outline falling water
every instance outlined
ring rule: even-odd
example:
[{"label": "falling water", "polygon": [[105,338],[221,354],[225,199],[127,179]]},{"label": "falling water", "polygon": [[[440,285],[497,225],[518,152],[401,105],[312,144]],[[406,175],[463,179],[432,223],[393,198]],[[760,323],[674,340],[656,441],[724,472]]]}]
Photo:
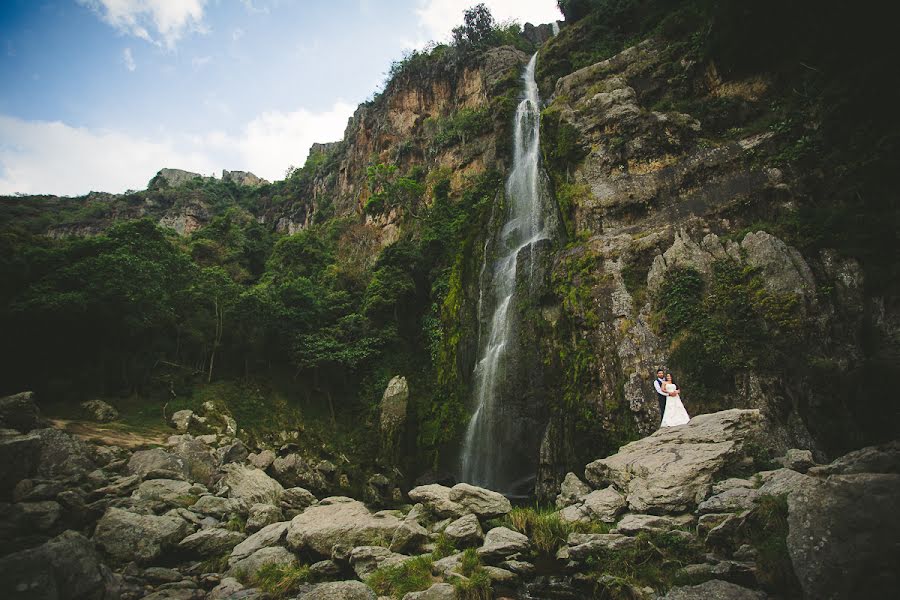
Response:
[{"label": "falling water", "polygon": [[[479,321],[484,324],[479,331],[479,355],[474,374],[474,412],[468,425],[462,451],[462,480],[504,492],[512,484],[507,473],[500,472],[524,450],[515,443],[521,432],[513,414],[504,414],[503,389],[507,368],[514,351],[517,262],[528,259],[529,270],[533,270],[533,246],[537,241],[549,238],[550,224],[539,164],[539,140],[540,110],[538,90],[534,75],[537,53],[529,61],[522,78],[524,82],[523,94],[515,115],[513,165],[505,186],[504,216],[491,252],[486,243],[479,302]],[[493,311],[489,316],[481,311]]]}]

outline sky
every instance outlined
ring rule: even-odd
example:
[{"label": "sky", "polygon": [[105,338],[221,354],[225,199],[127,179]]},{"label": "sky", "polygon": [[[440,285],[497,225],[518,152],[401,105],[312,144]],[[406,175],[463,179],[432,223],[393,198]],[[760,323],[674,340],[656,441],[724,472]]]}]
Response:
[{"label": "sky", "polygon": [[[219,176],[222,169],[251,171],[269,180],[281,179],[290,165],[303,165],[311,143],[339,140],[355,107],[381,89],[390,64],[412,48],[421,48],[430,40],[447,41],[452,27],[461,23],[463,11],[479,0],[0,0],[0,193],[78,195],[94,191],[120,192],[143,188],[160,168],[170,167]],[[498,21],[544,23],[561,18],[555,0],[484,0]]]}]

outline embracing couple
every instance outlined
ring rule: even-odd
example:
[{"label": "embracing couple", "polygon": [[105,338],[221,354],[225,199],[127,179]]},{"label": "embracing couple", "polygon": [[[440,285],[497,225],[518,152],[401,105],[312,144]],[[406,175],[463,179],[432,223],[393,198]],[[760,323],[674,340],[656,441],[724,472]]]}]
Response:
[{"label": "embracing couple", "polygon": [[660,427],[667,427],[685,424],[689,422],[690,418],[684,407],[680,398],[680,392],[677,386],[673,383],[672,374],[666,374],[663,369],[659,369],[656,374],[656,378],[654,385],[658,400],[661,418],[661,423]]}]

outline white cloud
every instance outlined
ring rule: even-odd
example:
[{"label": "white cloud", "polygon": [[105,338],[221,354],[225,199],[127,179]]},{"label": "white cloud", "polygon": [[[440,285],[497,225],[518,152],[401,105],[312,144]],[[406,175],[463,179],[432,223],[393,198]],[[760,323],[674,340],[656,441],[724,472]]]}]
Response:
[{"label": "white cloud", "polygon": [[196,56],[192,58],[191,63],[194,70],[198,70],[209,64],[212,60],[212,56]]},{"label": "white cloud", "polygon": [[241,28],[235,28],[232,32],[232,41],[236,42],[242,38],[245,34],[245,31]]},{"label": "white cloud", "polygon": [[[479,0],[419,0],[419,5],[415,10],[426,36],[437,41],[446,41],[452,28],[462,23],[464,11],[479,2]],[[522,24],[529,22],[535,25],[561,19],[562,16],[558,9],[556,0],[482,0],[497,21],[515,20]]]},{"label": "white cloud", "polygon": [[48,193],[62,195],[80,195],[92,190],[114,192],[144,188],[149,180],[162,167],[173,167],[206,174],[226,169],[251,171],[269,180],[282,179],[287,166],[303,164],[312,143],[339,140],[355,107],[339,100],[328,110],[317,112],[301,109],[291,112],[271,111],[263,113],[249,122],[236,134],[214,131],[192,136],[164,136],[154,139],[113,131],[72,127],[61,122],[27,121],[0,115],[0,194],[27,193]]},{"label": "white cloud", "polygon": [[126,47],[123,51],[122,56],[122,61],[125,66],[128,70],[132,72],[136,70],[137,66],[133,56],[131,48]]},{"label": "white cloud", "polygon": [[207,30],[203,23],[204,9],[207,0],[76,0],[81,4],[91,9],[105,22],[123,34],[131,35],[172,50],[185,31],[206,32]]}]

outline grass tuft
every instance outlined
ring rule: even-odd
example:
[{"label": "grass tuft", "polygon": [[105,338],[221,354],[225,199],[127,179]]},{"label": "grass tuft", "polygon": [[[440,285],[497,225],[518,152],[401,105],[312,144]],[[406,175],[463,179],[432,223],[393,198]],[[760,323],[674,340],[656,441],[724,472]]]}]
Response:
[{"label": "grass tuft", "polygon": [[500,524],[508,527],[529,537],[534,548],[539,552],[546,555],[554,555],[559,548],[566,545],[569,534],[574,533],[607,533],[611,526],[601,522],[579,523],[570,523],[561,519],[558,511],[554,508],[536,505],[532,507],[515,507],[504,518],[500,520]]},{"label": "grass tuft", "polygon": [[250,579],[251,583],[276,599],[285,598],[295,592],[299,585],[310,580],[311,574],[309,566],[286,565],[278,564],[265,564]]},{"label": "grass tuft", "polygon": [[406,594],[410,592],[422,591],[429,588],[433,582],[431,571],[434,559],[429,555],[422,555],[406,561],[398,565],[378,569],[370,575],[366,582],[379,596],[387,596],[400,600]]}]

